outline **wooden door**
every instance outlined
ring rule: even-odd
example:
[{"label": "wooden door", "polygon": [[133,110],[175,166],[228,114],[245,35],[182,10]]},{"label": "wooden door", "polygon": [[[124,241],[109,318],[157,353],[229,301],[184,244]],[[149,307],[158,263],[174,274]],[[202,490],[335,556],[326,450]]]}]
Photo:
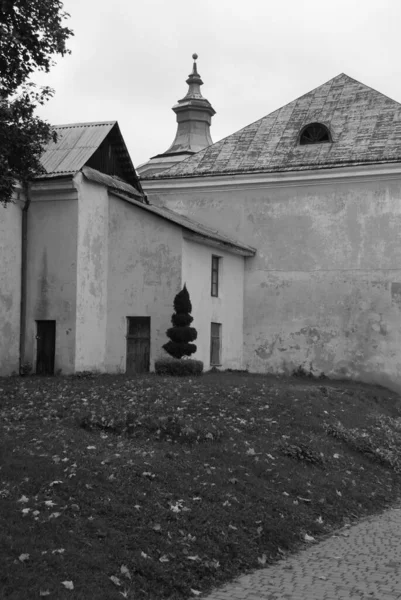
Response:
[{"label": "wooden door", "polygon": [[127,317],[127,324],[128,329],[127,338],[126,371],[129,374],[136,374],[149,372],[150,360],[150,317]]},{"label": "wooden door", "polygon": [[55,344],[55,338],[56,322],[53,320],[49,321],[37,321],[37,333],[36,337],[37,343],[36,374],[41,375],[54,375]]}]

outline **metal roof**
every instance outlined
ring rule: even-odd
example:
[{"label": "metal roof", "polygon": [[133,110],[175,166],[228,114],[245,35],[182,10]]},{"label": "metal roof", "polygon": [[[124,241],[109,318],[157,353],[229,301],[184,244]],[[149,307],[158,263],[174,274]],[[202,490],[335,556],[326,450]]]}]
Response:
[{"label": "metal roof", "polygon": [[117,123],[115,120],[110,122],[105,122],[85,123],[65,125],[57,125],[53,127],[56,132],[58,137],[57,142],[51,141],[41,158],[41,162],[47,174],[71,174],[75,173],[81,169],[94,153],[111,130]]},{"label": "metal roof", "polygon": [[[142,180],[247,173],[266,173],[331,168],[356,165],[401,162],[401,104],[344,74],[340,74],[328,82],[241,130],[210,146],[155,176],[144,176]],[[327,126],[331,132],[332,142],[302,145],[298,143],[301,129],[306,125],[317,121]]]},{"label": "metal roof", "polygon": [[[129,199],[130,203],[171,222],[201,237],[218,242],[220,245],[224,246],[226,250],[245,256],[254,256],[256,253],[256,249],[250,246],[244,244],[215,230],[205,226],[183,215],[177,213],[165,207],[161,207],[149,204],[145,204],[139,201],[133,199]],[[116,191],[111,190],[112,193],[125,200],[129,200]]]}]

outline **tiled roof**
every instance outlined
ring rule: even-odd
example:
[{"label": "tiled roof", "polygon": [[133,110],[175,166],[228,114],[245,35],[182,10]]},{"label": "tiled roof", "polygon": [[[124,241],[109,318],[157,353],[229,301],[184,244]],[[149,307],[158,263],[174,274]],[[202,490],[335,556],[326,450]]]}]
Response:
[{"label": "tiled roof", "polygon": [[[401,104],[344,74],[340,74],[331,80],[254,123],[203,150],[165,171],[155,178],[189,177],[257,172],[271,172],[305,170],[401,161]],[[301,128],[311,122],[321,122],[329,128],[332,136],[332,143],[299,145],[298,139]]]},{"label": "tiled roof", "polygon": [[107,186],[111,190],[116,190],[128,195],[130,197],[134,197],[138,199],[143,199],[143,195],[138,192],[138,190],[129,184],[115,176],[108,175],[86,166],[82,168],[83,175],[89,180]]},{"label": "tiled roof", "polygon": [[[183,215],[177,213],[165,207],[142,203],[134,199],[130,199],[129,202],[139,207],[160,217],[176,224],[187,230],[204,238],[219,242],[229,251],[233,251],[244,256],[254,256],[256,252],[255,248],[244,244],[215,230],[205,226]],[[115,190],[115,195],[126,200],[128,200],[121,195]]]},{"label": "tiled roof", "polygon": [[57,143],[51,141],[41,158],[41,162],[47,174],[71,174],[75,173],[81,169],[97,149],[110,131],[115,126],[116,121],[111,122],[91,123],[84,123],[64,125],[56,125],[54,128],[58,136]]}]

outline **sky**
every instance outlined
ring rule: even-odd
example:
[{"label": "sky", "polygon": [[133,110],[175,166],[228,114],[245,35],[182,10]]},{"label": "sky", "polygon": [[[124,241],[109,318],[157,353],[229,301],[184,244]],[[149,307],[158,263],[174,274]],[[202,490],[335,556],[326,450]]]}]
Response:
[{"label": "sky", "polygon": [[192,69],[192,53],[198,53],[198,71],[204,83],[201,90],[216,111],[211,128],[212,140],[216,142],[277,109],[341,73],[346,74],[401,102],[401,2],[396,0],[258,0],[112,0],[64,0],[64,9],[71,15],[65,22],[75,33],[67,44],[72,54],[58,59],[49,74],[36,74],[33,81],[53,88],[56,94],[37,114],[54,124],[117,120],[135,167],[171,146],[176,130],[176,117],[170,108],[187,93],[186,80]]}]

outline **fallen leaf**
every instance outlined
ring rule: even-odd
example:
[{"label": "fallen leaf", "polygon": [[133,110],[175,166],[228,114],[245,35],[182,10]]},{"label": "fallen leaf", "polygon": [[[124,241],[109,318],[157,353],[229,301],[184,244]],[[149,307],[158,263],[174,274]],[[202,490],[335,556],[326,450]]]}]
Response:
[{"label": "fallen leaf", "polygon": [[92,445],[93,446],[89,446],[88,445],[87,450],[95,450],[96,448],[96,446]]},{"label": "fallen leaf", "polygon": [[56,502],[55,504],[52,500],[48,500],[44,502],[45,505],[51,507],[56,506]]},{"label": "fallen leaf", "polygon": [[24,553],[19,556],[19,558],[20,562],[24,562],[28,560],[29,560],[30,556],[30,554],[26,553]]},{"label": "fallen leaf", "polygon": [[110,576],[110,580],[117,586],[121,586],[121,580],[115,576]]},{"label": "fallen leaf", "polygon": [[48,590],[40,590],[39,595],[41,597],[49,596],[50,595],[50,591]]},{"label": "fallen leaf", "polygon": [[22,503],[26,503],[30,500],[24,495],[16,502]]},{"label": "fallen leaf", "polygon": [[121,565],[120,571],[121,573],[122,574],[128,578],[131,579],[131,575],[128,569],[125,565]]},{"label": "fallen leaf", "polygon": [[66,589],[72,590],[74,589],[74,585],[72,581],[70,580],[65,580],[67,581],[63,581],[62,584]]},{"label": "fallen leaf", "polygon": [[197,596],[201,594],[201,592],[197,590],[191,588],[191,590],[190,590],[193,594]]},{"label": "fallen leaf", "polygon": [[164,555],[160,557],[159,560],[159,561],[163,563],[164,562],[169,562],[169,557],[168,559],[167,555]]},{"label": "fallen leaf", "polygon": [[261,555],[263,556],[257,558],[257,559],[259,563],[259,564],[264,565],[266,564],[267,558],[265,554]]},{"label": "fallen leaf", "polygon": [[304,537],[305,541],[310,542],[315,541],[315,538],[312,536],[310,536],[307,534],[306,533]]}]

